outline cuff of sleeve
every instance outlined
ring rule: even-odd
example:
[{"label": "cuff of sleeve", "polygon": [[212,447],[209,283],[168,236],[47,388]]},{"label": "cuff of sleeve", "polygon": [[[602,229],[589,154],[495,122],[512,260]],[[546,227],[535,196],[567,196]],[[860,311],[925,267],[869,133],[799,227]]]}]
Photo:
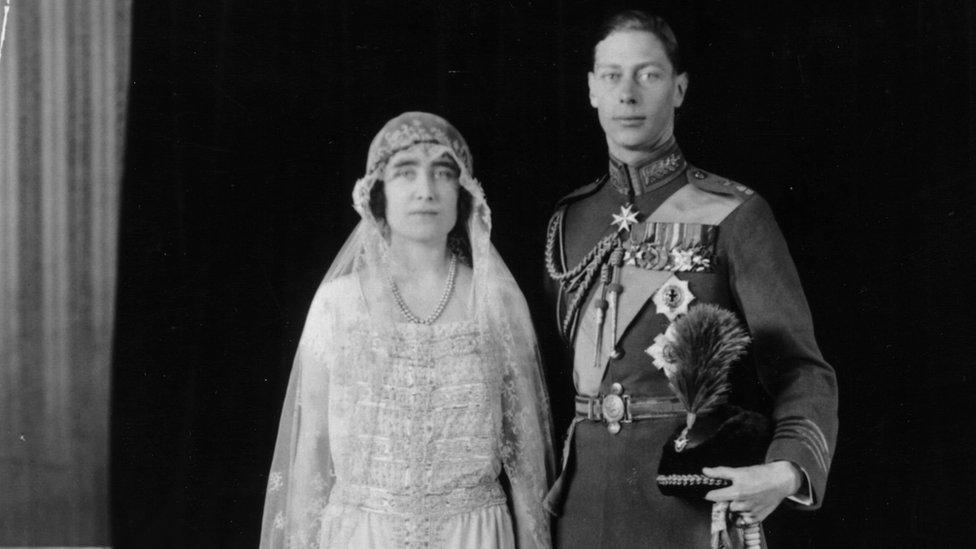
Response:
[{"label": "cuff of sleeve", "polygon": [[802,506],[812,506],[814,502],[813,498],[809,476],[804,468],[794,462],[793,464],[801,474],[801,485],[795,494],[788,497],[789,500]]},{"label": "cuff of sleeve", "polygon": [[788,461],[795,465],[803,473],[802,485],[799,491],[788,499],[793,502],[800,504],[802,508],[811,510],[819,507],[822,497],[822,490],[827,471],[826,466],[814,450],[800,440],[788,438],[777,438],[772,441],[766,456],[766,462],[781,461]]}]

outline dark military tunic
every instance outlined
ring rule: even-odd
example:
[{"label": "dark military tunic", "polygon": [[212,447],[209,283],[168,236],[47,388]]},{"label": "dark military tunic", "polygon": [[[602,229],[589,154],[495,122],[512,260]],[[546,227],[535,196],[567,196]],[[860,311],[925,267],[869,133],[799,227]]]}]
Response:
[{"label": "dark military tunic", "polygon": [[[623,267],[617,338],[594,362],[592,302],[599,284],[592,284],[574,315],[572,309],[575,293],[555,283],[551,288],[567,343],[574,351],[574,381],[578,394],[597,396],[608,395],[612,383],[619,383],[632,398],[672,396],[667,380],[646,351],[671,322],[653,295],[669,282],[687,283],[691,306],[711,302],[736,313],[748,328],[753,341],[749,354],[732,372],[732,403],[767,413],[774,419],[775,433],[765,459],[793,461],[807,477],[798,499],[812,509],[821,503],[837,430],[835,373],[823,359],[815,341],[811,317],[794,264],[767,203],[751,189],[687,165],[673,140],[656,158],[638,167],[628,167],[611,158],[609,174],[562,199],[550,223],[548,256],[557,273],[574,268],[603,237],[617,230],[610,218],[632,199],[642,222],[630,229],[631,240],[640,243]],[[675,428],[684,423],[683,417],[634,421],[613,435],[604,423],[583,420],[576,424],[571,437],[567,465],[548,502],[558,511],[555,543],[560,548],[709,547],[710,502],[685,500],[662,495],[654,482],[662,447]],[[608,350],[615,346],[622,354],[611,359]],[[627,196],[632,184],[641,194]]]}]

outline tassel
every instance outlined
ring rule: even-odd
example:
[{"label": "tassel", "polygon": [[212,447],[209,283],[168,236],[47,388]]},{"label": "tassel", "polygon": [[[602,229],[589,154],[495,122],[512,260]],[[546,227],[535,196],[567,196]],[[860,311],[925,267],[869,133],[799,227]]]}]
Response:
[{"label": "tassel", "polygon": [[754,523],[739,529],[741,530],[744,541],[744,548],[762,548],[762,540],[761,527],[760,523]]},{"label": "tassel", "polygon": [[617,339],[617,306],[619,296],[623,289],[619,281],[621,268],[623,261],[623,250],[619,242],[617,246],[611,254],[609,261],[613,269],[612,282],[608,288],[608,312],[610,323],[611,348],[610,357],[616,359],[622,355],[618,350],[616,345]]},{"label": "tassel", "polygon": [[717,502],[712,505],[711,520],[711,549],[733,549],[732,543],[727,528],[727,522],[729,502]]},{"label": "tassel", "polygon": [[610,281],[610,265],[608,263],[601,265],[601,270],[600,281],[601,285],[600,290],[600,297],[594,301],[596,329],[596,337],[594,363],[594,368],[601,368],[601,358],[602,350],[603,330],[608,304],[606,299],[607,287]]}]

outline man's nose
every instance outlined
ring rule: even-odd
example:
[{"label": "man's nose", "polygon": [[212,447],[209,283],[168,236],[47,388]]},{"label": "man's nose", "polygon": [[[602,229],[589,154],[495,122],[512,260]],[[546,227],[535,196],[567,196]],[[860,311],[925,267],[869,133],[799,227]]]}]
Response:
[{"label": "man's nose", "polygon": [[623,104],[633,104],[637,102],[636,83],[632,78],[623,78],[618,87],[619,101]]}]

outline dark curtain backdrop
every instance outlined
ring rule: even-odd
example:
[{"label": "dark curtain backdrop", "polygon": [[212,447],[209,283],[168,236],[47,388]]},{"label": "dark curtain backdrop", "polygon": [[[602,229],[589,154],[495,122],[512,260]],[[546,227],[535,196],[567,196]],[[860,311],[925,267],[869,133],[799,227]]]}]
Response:
[{"label": "dark curtain backdrop", "polygon": [[[592,42],[587,33],[608,2],[415,2],[238,0],[205,3],[186,1],[136,3],[134,10],[131,95],[122,207],[112,419],[113,541],[117,547],[255,546],[259,530],[265,483],[287,376],[308,303],[334,254],[356,221],[349,190],[363,171],[368,142],[384,121],[404,110],[428,110],[444,115],[468,137],[495,216],[495,241],[526,293],[546,342],[553,322],[541,293],[544,224],[556,199],[605,170],[605,144],[584,85]],[[945,546],[974,538],[974,486],[972,420],[973,191],[975,7],[965,0],[831,2],[771,1],[701,1],[664,3],[682,40],[691,73],[690,92],[678,118],[678,138],[691,162],[752,186],[769,199],[791,246],[812,306],[821,346],[838,373],[841,391],[841,432],[824,509],[815,515],[783,513],[789,529],[810,536],[817,546]],[[569,407],[568,364],[548,362],[557,412]]]}]

